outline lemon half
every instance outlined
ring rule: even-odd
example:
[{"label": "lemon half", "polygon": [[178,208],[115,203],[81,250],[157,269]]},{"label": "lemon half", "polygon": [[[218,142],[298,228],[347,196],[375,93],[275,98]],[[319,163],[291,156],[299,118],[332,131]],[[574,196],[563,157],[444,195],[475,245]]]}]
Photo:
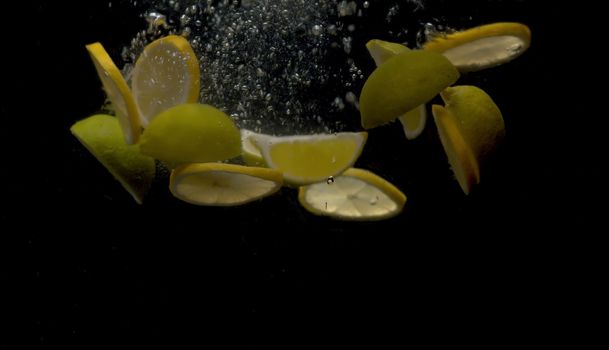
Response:
[{"label": "lemon half", "polygon": [[387,219],[400,213],[405,205],[406,197],[400,190],[386,180],[371,172],[363,169],[351,168],[332,180],[300,187],[299,192],[299,201],[303,207],[313,214],[327,216],[338,219],[346,220],[367,221]]},{"label": "lemon half", "polygon": [[289,136],[278,137],[274,136],[256,135],[251,138],[259,149],[266,164],[270,167],[281,171],[284,175],[284,180],[288,185],[297,186],[323,181],[332,176],[336,176],[352,166],[360,155],[367,139],[367,132],[342,132],[344,133]]},{"label": "lemon half", "polygon": [[131,84],[134,97],[140,112],[142,125],[146,127],[160,112],[177,105],[197,102],[200,91],[200,71],[198,59],[188,41],[180,36],[170,35],[154,41],[146,46],[136,62],[132,74]]},{"label": "lemon half", "polygon": [[454,33],[436,37],[423,45],[424,50],[440,53],[446,56],[461,72],[476,71],[502,64],[512,60],[525,52],[531,44],[531,30],[524,24],[508,22],[503,22],[485,25]]},{"label": "lemon half", "polygon": [[137,203],[141,204],[145,195],[151,186],[155,175],[155,163],[154,159],[141,154],[137,145],[127,145],[124,141],[122,132],[117,118],[107,115],[95,115],[75,123],[70,129],[73,135],[99,160],[133,197]]},{"label": "lemon half", "polygon": [[86,46],[105,91],[114,108],[126,143],[131,144],[137,143],[140,135],[140,129],[141,131],[139,112],[132,94],[127,84],[120,71],[116,66],[104,48],[100,43],[94,43]]},{"label": "lemon half", "polygon": [[174,196],[191,204],[213,206],[232,206],[245,204],[270,195],[278,191],[282,185],[282,173],[272,169],[220,163],[200,163],[179,166],[172,171],[170,179],[170,190]]}]

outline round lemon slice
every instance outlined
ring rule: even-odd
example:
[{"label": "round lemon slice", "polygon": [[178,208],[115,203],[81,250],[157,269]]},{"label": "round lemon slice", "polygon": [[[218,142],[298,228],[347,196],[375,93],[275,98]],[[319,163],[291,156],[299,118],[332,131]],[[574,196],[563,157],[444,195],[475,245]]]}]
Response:
[{"label": "round lemon slice", "polygon": [[352,166],[360,155],[367,139],[367,132],[342,132],[344,133],[289,136],[278,137],[274,136],[256,135],[251,137],[255,144],[259,149],[266,164],[271,168],[281,171],[287,184],[293,186],[299,186],[327,180],[330,176],[336,176]]},{"label": "round lemon slice", "polygon": [[[401,123],[407,139],[412,140],[418,137],[425,128],[427,116],[425,105],[421,105],[398,117]],[[408,51],[410,49],[401,44],[375,39],[369,41],[366,45],[367,50],[372,57],[376,64],[378,66],[398,54]]]},{"label": "round lemon slice", "polygon": [[117,118],[107,115],[95,115],[75,123],[70,129],[72,133],[110,172],[132,196],[138,204],[141,204],[145,195],[151,186],[155,175],[155,163],[154,159],[141,154],[137,145],[127,145],[124,141],[122,132]]},{"label": "round lemon slice", "polygon": [[131,84],[134,97],[140,112],[142,125],[145,127],[161,112],[176,105],[197,102],[200,90],[200,70],[198,60],[192,48],[186,39],[180,36],[171,35],[152,42],[144,48],[133,69]]},{"label": "round lemon slice", "polygon": [[220,163],[200,163],[180,166],[173,170],[170,177],[170,190],[175,197],[192,204],[211,206],[234,206],[248,203],[270,195],[278,191],[282,185],[282,172],[267,168],[249,167],[239,165]]},{"label": "round lemon slice", "polygon": [[116,66],[104,48],[100,43],[94,43],[86,46],[105,91],[114,108],[126,143],[131,144],[137,143],[141,130],[139,113],[133,96],[127,84],[120,71]]},{"label": "round lemon slice", "polygon": [[252,137],[263,136],[263,134],[259,134],[249,130],[241,129],[241,138],[242,152],[241,156],[243,160],[247,165],[251,166],[255,166],[266,167],[266,164],[259,149],[252,140]]},{"label": "round lemon slice", "polygon": [[519,23],[504,22],[480,26],[463,31],[436,37],[422,46],[424,50],[441,53],[449,59],[461,72],[476,71],[502,64],[512,60],[525,52],[530,45],[531,33],[527,26]]},{"label": "round lemon slice", "polygon": [[386,219],[401,213],[407,198],[399,189],[384,179],[369,171],[355,168],[351,168],[332,180],[300,187],[299,192],[299,201],[303,207],[313,214],[322,215],[344,220],[369,221]]}]

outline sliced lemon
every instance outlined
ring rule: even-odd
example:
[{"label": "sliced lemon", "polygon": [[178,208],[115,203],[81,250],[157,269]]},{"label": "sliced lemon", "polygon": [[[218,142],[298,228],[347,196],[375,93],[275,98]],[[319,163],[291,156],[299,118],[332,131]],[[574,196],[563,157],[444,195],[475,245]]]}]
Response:
[{"label": "sliced lemon", "polygon": [[180,36],[171,35],[159,39],[147,45],[134,66],[131,83],[134,96],[141,115],[142,126],[146,127],[159,113],[171,107],[181,104],[198,102],[200,90],[200,70],[197,57],[187,40]]},{"label": "sliced lemon", "polygon": [[437,127],[441,142],[447,155],[449,163],[461,188],[465,194],[469,194],[473,186],[480,182],[480,173],[478,163],[473,154],[471,149],[464,139],[462,134],[458,126],[458,122],[454,116],[443,107],[439,105],[432,105],[432,113]]},{"label": "sliced lemon", "polygon": [[225,160],[241,155],[241,139],[239,130],[229,116],[212,106],[200,104],[185,104],[172,107],[162,112],[151,122],[142,135],[140,143],[141,152],[172,165],[187,163],[201,163]]},{"label": "sliced lemon", "polygon": [[505,126],[501,111],[488,94],[481,89],[474,86],[453,86],[440,93],[444,101],[446,110],[454,117],[466,143],[468,144],[479,163],[483,163],[495,150],[497,146],[502,142],[505,136]]},{"label": "sliced lemon", "polygon": [[267,165],[282,172],[286,183],[293,186],[299,186],[327,180],[330,176],[336,176],[352,166],[360,155],[367,139],[367,132],[342,132],[344,133],[289,136],[282,137],[259,135],[251,138],[260,150],[263,158]]},{"label": "sliced lemon", "polygon": [[241,129],[241,137],[242,153],[241,155],[243,160],[247,165],[251,166],[255,166],[266,167],[266,163],[265,163],[261,153],[257,146],[256,146],[252,140],[252,137],[256,137],[258,135],[262,135],[246,129]]},{"label": "sliced lemon", "polygon": [[95,115],[75,123],[70,129],[73,135],[99,160],[133,197],[137,203],[141,204],[145,195],[151,186],[155,173],[155,163],[154,159],[141,154],[137,145],[127,145],[124,141],[123,135],[117,118],[107,115]]},{"label": "sliced lemon", "polygon": [[366,47],[369,53],[375,62],[376,65],[379,66],[390,58],[394,56],[403,52],[409,51],[409,48],[404,45],[397,43],[390,42],[377,39],[372,39],[366,43]]},{"label": "sliced lemon", "polygon": [[443,54],[462,72],[475,71],[503,64],[523,54],[530,47],[531,35],[530,29],[525,24],[506,22],[501,22],[477,27],[463,31],[436,37],[423,45],[423,49]]},{"label": "sliced lemon", "polygon": [[191,204],[213,206],[232,206],[245,204],[270,195],[278,191],[282,185],[282,172],[267,168],[253,167],[221,163],[200,163],[194,164],[182,165],[173,170],[170,177],[170,190],[174,196]]},{"label": "sliced lemon", "polygon": [[94,43],[86,46],[105,91],[108,96],[117,115],[119,124],[123,134],[124,139],[127,144],[132,144],[137,143],[141,130],[139,113],[133,96],[127,84],[120,71],[116,66],[104,48],[100,43]]},{"label": "sliced lemon", "polygon": [[369,171],[355,168],[350,168],[332,181],[323,182],[300,187],[299,192],[299,201],[303,207],[313,214],[328,216],[339,219],[348,220],[367,221],[387,219],[400,213],[405,205],[406,197],[401,191],[388,181]]},{"label": "sliced lemon", "polygon": [[403,52],[389,59],[378,67],[368,78],[363,87],[360,98],[360,109],[362,126],[367,129],[373,128],[390,122],[413,109],[427,102],[446,87],[454,83],[458,79],[459,74],[455,67],[442,55],[427,51],[414,50]]},{"label": "sliced lemon", "polygon": [[[419,136],[423,131],[426,124],[427,114],[424,104],[402,115],[398,118],[402,125],[407,139],[412,140]],[[409,51],[409,48],[401,44],[376,39],[372,39],[366,45],[368,51],[374,60],[377,66],[381,65],[387,60],[394,56],[403,52]]]}]

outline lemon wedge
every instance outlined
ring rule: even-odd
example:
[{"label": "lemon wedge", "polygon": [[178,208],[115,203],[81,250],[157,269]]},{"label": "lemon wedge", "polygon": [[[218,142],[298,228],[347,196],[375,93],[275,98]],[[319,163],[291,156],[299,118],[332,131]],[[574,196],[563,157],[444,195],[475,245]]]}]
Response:
[{"label": "lemon wedge", "polygon": [[402,115],[427,102],[449,85],[453,84],[459,77],[459,73],[446,57],[433,52],[418,50],[409,50],[396,55],[380,65],[368,78],[363,86],[360,99],[361,124],[367,130],[390,122]]},{"label": "lemon wedge", "polygon": [[390,42],[377,39],[372,39],[366,43],[366,47],[369,53],[373,59],[376,65],[379,66],[386,61],[396,55],[411,50],[404,45],[397,43]]},{"label": "lemon wedge", "polygon": [[407,198],[401,191],[392,184],[370,171],[354,168],[350,168],[332,180],[300,187],[299,192],[299,201],[303,207],[313,214],[327,216],[338,219],[360,221],[369,221],[386,219],[401,213]]},{"label": "lemon wedge", "polygon": [[187,163],[199,163],[219,161],[235,157],[241,155],[241,138],[239,130],[229,116],[212,106],[200,104],[183,104],[168,109],[162,112],[151,122],[142,135],[140,143],[141,152],[154,158],[172,165]]},{"label": "lemon wedge", "polygon": [[432,112],[438,131],[440,139],[452,170],[461,188],[465,194],[469,194],[472,187],[480,182],[480,173],[478,163],[473,154],[471,149],[464,139],[462,134],[458,126],[458,122],[455,117],[451,114],[443,107],[439,105],[432,105]]},{"label": "lemon wedge", "polygon": [[436,37],[423,45],[423,49],[443,54],[462,72],[476,71],[495,66],[508,62],[524,53],[530,45],[531,39],[530,29],[525,24],[506,22],[485,25],[454,33]]},{"label": "lemon wedge", "polygon": [[289,136],[278,137],[265,135],[256,135],[251,137],[255,144],[259,149],[266,164],[271,168],[281,171],[287,184],[293,186],[299,186],[327,180],[330,176],[336,176],[352,166],[360,155],[367,139],[367,132],[342,132],[344,133]]},{"label": "lemon wedge", "polygon": [[241,134],[242,158],[245,163],[250,166],[255,166],[266,167],[266,164],[258,148],[252,140],[252,137],[262,136],[264,134],[259,134],[249,130],[245,129],[241,129]]},{"label": "lemon wedge", "polygon": [[132,196],[138,204],[141,204],[145,195],[151,186],[155,173],[155,163],[154,159],[141,154],[137,145],[126,145],[117,118],[107,115],[95,115],[75,123],[70,129],[72,133],[110,172]]},{"label": "lemon wedge", "polygon": [[234,206],[248,203],[270,195],[278,191],[282,185],[282,176],[281,172],[268,168],[250,167],[232,164],[218,163],[200,163],[194,164],[182,165],[173,170],[170,177],[170,191],[176,197],[191,204],[211,206]]},{"label": "lemon wedge", "polygon": [[405,114],[401,115],[398,119],[401,123],[406,137],[408,140],[412,140],[418,137],[423,131],[425,127],[427,118],[427,111],[425,105],[423,104],[410,111]]},{"label": "lemon wedge", "polygon": [[115,110],[124,139],[127,144],[133,144],[138,142],[141,130],[139,113],[133,96],[127,84],[120,71],[116,66],[104,48],[100,43],[93,43],[86,46],[105,91]]},{"label": "lemon wedge", "polygon": [[132,74],[131,84],[134,97],[140,112],[142,125],[146,127],[159,113],[171,107],[181,104],[198,102],[200,88],[200,71],[198,59],[188,41],[180,36],[170,35],[154,41],[145,47],[135,64]]}]

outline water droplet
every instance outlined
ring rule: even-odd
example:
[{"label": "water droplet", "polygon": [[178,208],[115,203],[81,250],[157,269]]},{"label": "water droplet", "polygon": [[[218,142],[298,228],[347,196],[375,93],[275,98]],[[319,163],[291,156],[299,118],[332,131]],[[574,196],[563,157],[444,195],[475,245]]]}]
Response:
[{"label": "water droplet", "polygon": [[323,27],[317,24],[312,27],[311,31],[313,35],[317,36],[321,35],[323,31]]},{"label": "water droplet", "polygon": [[[333,176],[329,176],[327,180],[327,184],[329,185],[333,184],[335,180]],[[326,204],[326,209],[327,207],[327,202]]]},{"label": "water droplet", "polygon": [[363,6],[365,8],[369,8],[370,4],[369,1],[364,1]]}]

